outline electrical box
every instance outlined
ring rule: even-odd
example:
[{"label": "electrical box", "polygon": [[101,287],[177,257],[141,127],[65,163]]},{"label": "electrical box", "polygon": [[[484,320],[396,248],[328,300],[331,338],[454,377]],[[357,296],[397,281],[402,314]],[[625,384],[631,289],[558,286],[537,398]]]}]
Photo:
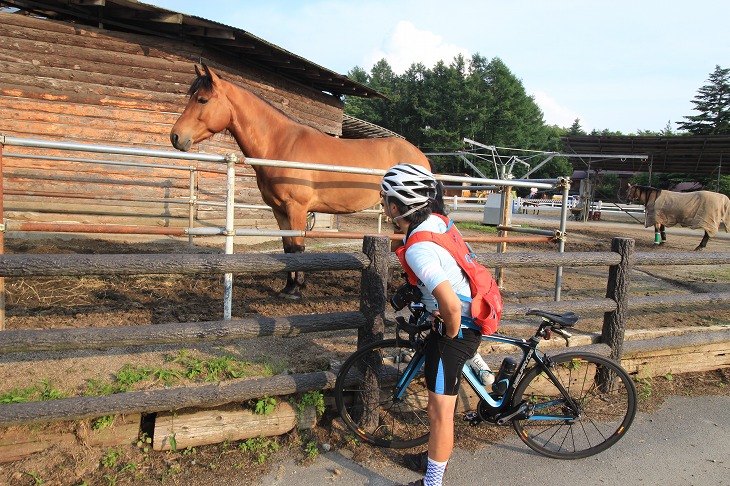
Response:
[{"label": "electrical box", "polygon": [[486,225],[497,226],[500,224],[501,212],[501,194],[491,194],[487,199],[484,205],[482,223]]}]

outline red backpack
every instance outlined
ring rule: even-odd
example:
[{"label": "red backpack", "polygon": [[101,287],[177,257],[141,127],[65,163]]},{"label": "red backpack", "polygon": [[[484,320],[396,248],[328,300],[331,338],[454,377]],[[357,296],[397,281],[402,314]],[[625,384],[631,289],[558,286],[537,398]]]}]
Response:
[{"label": "red backpack", "polygon": [[405,254],[408,248],[417,242],[430,241],[437,244],[447,250],[454,258],[459,266],[466,274],[469,280],[471,293],[471,315],[484,336],[496,332],[503,308],[501,295],[498,287],[490,273],[485,267],[473,260],[475,256],[466,244],[452,221],[443,215],[435,214],[447,224],[447,233],[436,233],[428,231],[419,231],[408,237],[405,244],[396,250],[396,254],[407,274],[409,283],[416,286],[418,279],[405,260]]}]

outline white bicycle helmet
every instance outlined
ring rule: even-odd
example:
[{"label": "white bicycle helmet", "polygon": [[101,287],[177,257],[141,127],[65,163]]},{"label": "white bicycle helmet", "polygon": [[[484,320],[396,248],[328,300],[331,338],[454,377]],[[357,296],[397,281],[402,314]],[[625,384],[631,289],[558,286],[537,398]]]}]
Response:
[{"label": "white bicycle helmet", "polygon": [[407,206],[427,203],[430,199],[434,199],[436,195],[436,181],[433,175],[426,169],[420,166],[409,164],[400,164],[388,169],[381,182],[381,188],[384,195],[388,197],[395,197]]}]

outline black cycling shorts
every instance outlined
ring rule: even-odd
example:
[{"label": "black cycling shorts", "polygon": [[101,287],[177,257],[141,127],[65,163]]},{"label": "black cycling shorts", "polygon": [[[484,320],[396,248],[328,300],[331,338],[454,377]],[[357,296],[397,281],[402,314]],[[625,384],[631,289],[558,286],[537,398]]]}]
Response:
[{"label": "black cycling shorts", "polygon": [[477,330],[462,328],[460,333],[462,337],[452,338],[442,336],[433,330],[426,344],[424,373],[428,390],[440,395],[457,395],[460,385],[461,373],[464,363],[474,355],[481,342],[481,333]]}]

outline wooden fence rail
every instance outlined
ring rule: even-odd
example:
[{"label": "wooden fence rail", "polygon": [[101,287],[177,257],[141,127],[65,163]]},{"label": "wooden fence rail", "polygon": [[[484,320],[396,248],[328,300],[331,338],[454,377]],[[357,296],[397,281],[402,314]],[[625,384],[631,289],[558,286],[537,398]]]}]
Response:
[{"label": "wooden fence rail", "polygon": [[[378,338],[384,333],[388,269],[399,265],[389,249],[389,238],[368,236],[364,240],[362,253],[321,253],[270,255],[0,255],[0,277],[10,277],[142,274],[206,274],[338,270],[362,270],[360,311],[272,318],[250,318],[238,320],[105,328],[3,331],[0,335],[0,354],[42,351],[56,351],[251,338],[357,328],[359,344]],[[657,308],[730,303],[730,292],[700,294],[628,297],[632,265],[730,264],[730,253],[649,253],[633,252],[633,240],[615,238],[610,252],[481,254],[476,257],[484,265],[504,267],[607,266],[609,270],[606,297],[553,302],[507,303],[502,319],[523,317],[528,309],[539,308],[554,312],[604,312],[604,324],[601,341],[610,346],[612,356],[620,358],[622,353],[626,309]],[[256,398],[327,389],[333,387],[335,376],[331,371],[236,382],[126,393],[100,397],[78,397],[46,402],[21,403],[0,405],[0,426],[87,418],[124,413],[165,411],[193,407],[209,407]],[[730,331],[720,331],[715,335],[701,339],[710,339],[709,344],[727,339]]]},{"label": "wooden fence rail", "polygon": [[[188,274],[254,273],[267,272],[362,270],[370,266],[370,260],[363,252],[347,253],[316,253],[259,255],[247,254],[225,255],[191,254],[125,254],[83,255],[78,254],[30,255],[13,254],[0,256],[0,276],[11,277],[50,276]],[[568,252],[564,253],[524,252],[515,252],[507,254],[477,254],[477,261],[488,267],[516,268],[537,266],[542,267],[564,266],[578,267],[619,265],[622,256],[613,252]],[[633,252],[631,265],[717,265],[730,263],[730,252]],[[395,255],[387,256],[388,267],[397,269],[400,265]]]}]

